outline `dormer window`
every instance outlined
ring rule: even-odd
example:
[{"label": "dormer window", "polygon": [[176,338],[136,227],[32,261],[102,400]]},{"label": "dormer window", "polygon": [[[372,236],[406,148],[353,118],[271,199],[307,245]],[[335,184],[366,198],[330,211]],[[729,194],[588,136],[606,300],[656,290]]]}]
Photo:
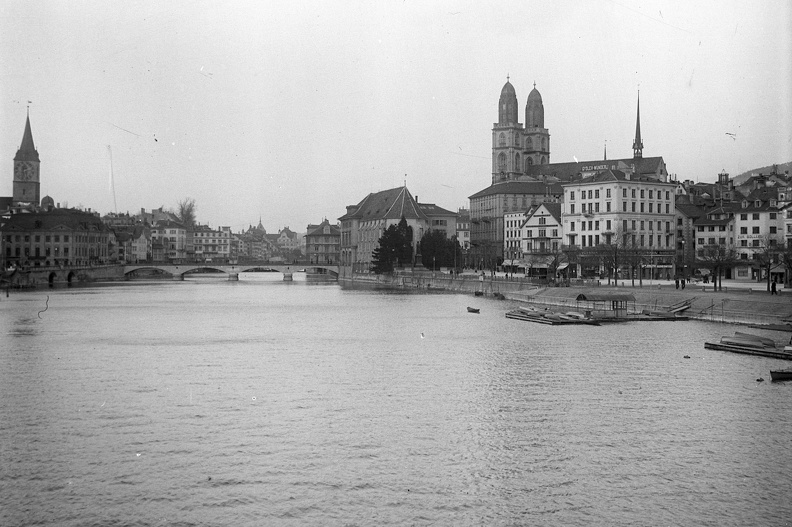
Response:
[{"label": "dormer window", "polygon": [[773,208],[777,207],[777,203],[776,200],[770,200],[770,207],[774,207]]},{"label": "dormer window", "polygon": [[742,205],[741,203],[742,208],[748,208],[748,204],[747,200],[743,200]]}]

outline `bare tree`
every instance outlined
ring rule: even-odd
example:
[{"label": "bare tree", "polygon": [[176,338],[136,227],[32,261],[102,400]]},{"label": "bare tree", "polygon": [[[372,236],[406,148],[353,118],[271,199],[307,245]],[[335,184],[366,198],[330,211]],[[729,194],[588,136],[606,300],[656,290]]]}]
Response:
[{"label": "bare tree", "polygon": [[787,238],[786,243],[781,246],[779,255],[780,261],[784,264],[786,272],[785,273],[785,287],[789,287],[792,286],[792,238]]},{"label": "bare tree", "polygon": [[[780,261],[780,256],[783,250],[777,243],[775,238],[769,234],[765,234],[762,238],[760,248],[754,252],[754,260],[759,268],[764,272],[766,280],[767,291],[771,291],[771,273],[772,267]],[[758,279],[761,280],[761,273]]]},{"label": "bare tree", "polygon": [[182,224],[186,227],[193,227],[196,222],[196,212],[195,199],[187,197],[178,202],[176,214]]},{"label": "bare tree", "polygon": [[730,246],[718,244],[704,246],[698,250],[696,266],[710,269],[713,277],[715,290],[722,290],[722,275],[725,270],[733,267],[737,262],[739,257],[735,249]]}]

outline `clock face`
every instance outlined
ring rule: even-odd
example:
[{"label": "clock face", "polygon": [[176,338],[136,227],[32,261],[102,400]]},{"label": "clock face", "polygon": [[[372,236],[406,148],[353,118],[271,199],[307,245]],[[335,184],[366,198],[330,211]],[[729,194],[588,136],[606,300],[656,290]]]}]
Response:
[{"label": "clock face", "polygon": [[16,175],[16,179],[23,181],[29,181],[33,179],[35,173],[34,166],[29,162],[22,162],[17,165]]}]

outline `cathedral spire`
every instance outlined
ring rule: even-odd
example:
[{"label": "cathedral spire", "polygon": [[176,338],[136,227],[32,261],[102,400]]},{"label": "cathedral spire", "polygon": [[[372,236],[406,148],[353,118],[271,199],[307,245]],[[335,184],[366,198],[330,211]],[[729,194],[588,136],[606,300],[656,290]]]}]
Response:
[{"label": "cathedral spire", "polygon": [[26,124],[21,145],[14,159],[16,161],[40,161],[39,157],[34,145],[29,116],[29,111],[26,120]]},{"label": "cathedral spire", "polygon": [[638,93],[637,114],[636,121],[636,128],[635,137],[633,145],[634,154],[634,158],[642,158],[642,152],[643,146],[641,137],[640,124],[640,90]]}]

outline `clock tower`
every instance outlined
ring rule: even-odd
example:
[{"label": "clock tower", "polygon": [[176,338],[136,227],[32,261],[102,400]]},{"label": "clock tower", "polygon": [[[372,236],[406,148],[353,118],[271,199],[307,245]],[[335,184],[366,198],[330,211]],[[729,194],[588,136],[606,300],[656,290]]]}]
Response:
[{"label": "clock tower", "polygon": [[33,141],[29,117],[28,113],[25,129],[21,145],[14,158],[13,193],[12,201],[14,205],[31,203],[37,206],[40,204],[40,160]]}]

